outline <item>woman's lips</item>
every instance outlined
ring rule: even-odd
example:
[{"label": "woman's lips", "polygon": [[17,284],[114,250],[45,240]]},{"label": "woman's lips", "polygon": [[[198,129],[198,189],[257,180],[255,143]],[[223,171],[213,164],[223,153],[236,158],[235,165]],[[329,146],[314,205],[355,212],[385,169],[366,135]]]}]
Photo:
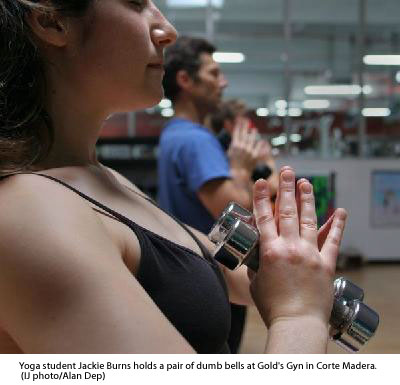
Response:
[{"label": "woman's lips", "polygon": [[163,64],[149,64],[148,67],[154,69],[163,70],[164,72],[164,68]]}]

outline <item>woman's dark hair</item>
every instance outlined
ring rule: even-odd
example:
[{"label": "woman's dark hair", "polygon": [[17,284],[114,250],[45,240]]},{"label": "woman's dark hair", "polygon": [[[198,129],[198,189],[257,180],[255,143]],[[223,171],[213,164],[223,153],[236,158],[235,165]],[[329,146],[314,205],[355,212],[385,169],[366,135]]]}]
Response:
[{"label": "woman's dark hair", "polygon": [[45,110],[44,104],[46,88],[44,73],[44,67],[45,63],[34,40],[31,29],[26,21],[26,16],[34,9],[44,12],[59,12],[67,16],[78,17],[83,15],[93,0],[54,0],[43,2],[39,0],[0,0],[0,174],[14,172],[26,169],[48,154],[51,148],[53,140],[53,128],[49,117]]},{"label": "woman's dark hair", "polygon": [[193,79],[197,79],[197,74],[201,64],[200,56],[204,53],[212,54],[217,50],[214,46],[206,40],[201,38],[183,36],[178,38],[175,44],[166,49],[165,58],[165,75],[163,79],[163,84],[165,96],[170,100],[175,101],[180,92],[180,88],[176,81],[176,76],[179,70],[185,70]]}]

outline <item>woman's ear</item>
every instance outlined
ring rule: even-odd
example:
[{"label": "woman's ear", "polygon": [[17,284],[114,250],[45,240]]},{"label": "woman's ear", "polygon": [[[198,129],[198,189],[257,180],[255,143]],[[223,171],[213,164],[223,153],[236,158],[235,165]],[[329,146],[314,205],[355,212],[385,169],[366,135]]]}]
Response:
[{"label": "woman's ear", "polygon": [[48,45],[58,47],[62,47],[66,45],[68,32],[66,26],[66,19],[57,12],[55,11],[49,11],[41,9],[34,9],[26,16],[26,20],[35,36]]}]

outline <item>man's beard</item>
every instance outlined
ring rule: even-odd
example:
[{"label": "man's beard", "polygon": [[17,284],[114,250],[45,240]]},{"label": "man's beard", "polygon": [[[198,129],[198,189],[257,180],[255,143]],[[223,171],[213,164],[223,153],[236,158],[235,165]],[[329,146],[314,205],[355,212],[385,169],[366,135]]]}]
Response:
[{"label": "man's beard", "polygon": [[217,100],[206,99],[202,98],[199,98],[195,101],[197,109],[204,112],[208,114],[212,114],[218,111],[222,103],[222,97]]}]

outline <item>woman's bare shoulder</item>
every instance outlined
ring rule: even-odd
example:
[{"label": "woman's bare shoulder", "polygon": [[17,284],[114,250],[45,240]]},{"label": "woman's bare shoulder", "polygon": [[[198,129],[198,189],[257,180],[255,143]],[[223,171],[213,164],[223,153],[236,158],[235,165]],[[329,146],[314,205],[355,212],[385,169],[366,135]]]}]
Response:
[{"label": "woman's bare shoulder", "polygon": [[[83,245],[78,245],[82,247],[91,240],[96,240],[96,244],[102,243],[101,239],[107,239],[108,235],[101,222],[88,204],[77,195],[61,185],[37,175],[28,174],[24,175],[16,175],[5,179],[0,182],[0,213],[0,250],[6,247],[9,251],[14,250],[18,252],[20,247],[27,244],[40,248],[55,242],[60,246],[65,245],[74,240],[73,244],[76,244],[77,234],[86,234],[86,238],[82,239]],[[110,244],[109,239],[105,243]]]},{"label": "woman's bare shoulder", "polygon": [[3,213],[7,213],[7,216],[1,216],[0,223],[6,224],[11,220],[15,220],[23,222],[22,219],[28,221],[31,219],[38,220],[35,216],[39,215],[47,219],[51,218],[56,221],[61,217],[69,213],[69,217],[72,214],[70,210],[72,209],[74,215],[82,212],[82,215],[91,213],[88,205],[84,203],[79,196],[58,183],[47,179],[39,175],[29,174],[21,174],[11,176],[0,181],[0,209]]}]

